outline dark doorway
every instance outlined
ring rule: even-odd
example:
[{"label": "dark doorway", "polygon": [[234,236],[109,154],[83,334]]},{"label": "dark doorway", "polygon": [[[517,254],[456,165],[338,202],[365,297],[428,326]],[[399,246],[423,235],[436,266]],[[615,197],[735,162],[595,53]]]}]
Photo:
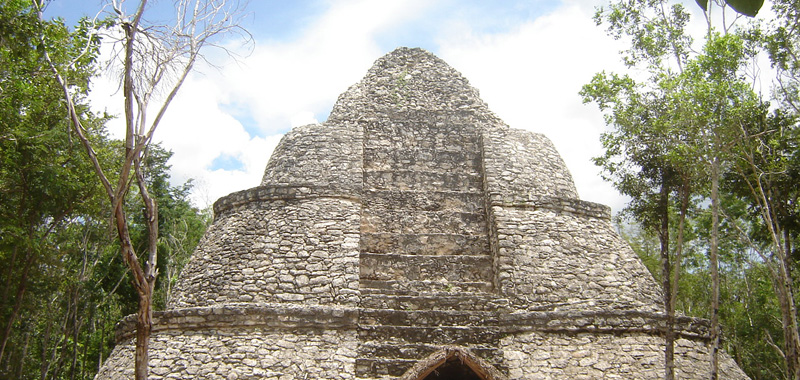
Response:
[{"label": "dark doorway", "polygon": [[451,357],[444,363],[431,372],[424,380],[483,380],[479,375],[474,372],[471,368],[462,362],[462,360],[456,357]]}]

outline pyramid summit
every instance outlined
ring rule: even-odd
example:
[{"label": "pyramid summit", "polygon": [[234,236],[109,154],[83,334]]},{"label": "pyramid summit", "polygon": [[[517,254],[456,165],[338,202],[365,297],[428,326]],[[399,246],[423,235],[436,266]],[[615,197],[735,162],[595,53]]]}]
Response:
[{"label": "pyramid summit", "polygon": [[[543,135],[509,127],[490,111],[467,80],[438,57],[421,49],[400,48],[377,60],[364,78],[341,95],[326,122],[296,128],[286,134],[272,154],[259,186],[223,197],[214,204],[215,218],[180,277],[167,310],[154,313],[150,366],[152,378],[297,379],[488,379],[662,378],[664,369],[664,315],[659,286],[635,254],[614,230],[608,207],[580,200],[570,174],[552,143]],[[678,317],[675,367],[678,378],[705,378],[709,372],[709,322],[700,318]],[[98,374],[98,379],[132,379],[135,318],[127,317],[118,326],[116,347]],[[721,356],[722,378],[747,379],[729,356]]]},{"label": "pyramid summit", "polygon": [[471,115],[473,119],[489,123],[503,123],[488,108],[480,98],[478,91],[469,85],[468,80],[438,57],[422,49],[399,48],[392,52],[378,59],[360,83],[352,86],[340,96],[329,117],[328,122],[344,122],[380,116],[385,117],[398,113],[418,111],[429,113],[439,113],[443,116],[453,117]]}]

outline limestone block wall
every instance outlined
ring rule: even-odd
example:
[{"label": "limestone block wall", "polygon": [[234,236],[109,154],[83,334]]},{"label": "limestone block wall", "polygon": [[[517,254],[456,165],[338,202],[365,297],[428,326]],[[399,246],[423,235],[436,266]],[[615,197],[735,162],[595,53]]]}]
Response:
[{"label": "limestone block wall", "polygon": [[[534,332],[509,336],[502,340],[504,363],[508,368],[509,380],[524,379],[569,379],[573,380],[608,379],[657,379],[663,377],[664,369],[664,341],[660,336],[633,332],[611,335],[591,333],[581,333],[575,334]],[[710,367],[709,346],[702,340],[677,339],[675,348],[676,378],[685,379],[700,379],[709,378]],[[720,355],[720,379],[743,380],[748,378],[728,355]]]},{"label": "limestone block wall", "polygon": [[608,218],[601,218],[550,208],[532,206],[528,207],[493,205],[492,212],[496,225],[498,286],[501,293],[530,309],[542,308],[563,310],[572,308],[585,310],[634,309],[645,311],[661,311],[661,294],[655,280],[635,254],[614,230]]},{"label": "limestone block wall", "polygon": [[356,191],[361,188],[363,145],[363,129],[350,123],[339,125],[328,123],[303,126],[293,129],[284,136],[276,147],[267,165],[261,186],[271,185],[284,186],[316,186],[333,187]]},{"label": "limestone block wall", "polygon": [[466,78],[439,58],[419,49],[399,48],[392,54],[379,58],[362,80],[340,95],[329,117],[327,122],[339,123],[358,120],[368,122],[400,112],[423,111],[453,118],[468,119],[475,125],[505,125],[502,121],[494,115],[480,97],[478,90],[472,87]]},{"label": "limestone block wall", "polygon": [[[484,202],[480,150],[478,144],[478,131],[475,126],[442,119],[430,113],[404,113],[400,118],[365,125],[361,239],[361,279],[399,283],[434,280],[461,283],[484,283],[486,287],[491,287],[490,256],[488,250],[477,250],[488,246],[486,216]],[[400,240],[421,242],[412,250],[391,242]],[[471,241],[473,249],[458,245],[456,241]]]},{"label": "limestone block wall", "polygon": [[[293,330],[251,328],[247,329],[221,329],[213,331],[173,331],[152,335],[149,349],[160,354],[151,357],[149,378],[154,380],[163,379],[224,379],[228,380],[251,379],[285,380],[296,379],[322,379],[345,380],[354,378],[358,338],[355,330],[303,329]],[[96,377],[102,379],[133,379],[134,342],[132,338],[119,343]]]},{"label": "limestone block wall", "polygon": [[[167,310],[153,313],[150,371],[152,379],[288,379],[379,380],[401,376],[430,355],[456,345],[512,379],[660,378],[663,371],[663,333],[666,323],[658,284],[612,226],[608,207],[580,200],[567,167],[550,141],[544,135],[509,128],[491,112],[465,78],[440,59],[420,49],[401,48],[378,60],[363,79],[340,96],[327,122],[294,128],[275,147],[260,186],[223,197],[214,204],[215,218],[181,275]],[[677,317],[679,378],[707,378],[709,322],[700,318]],[[116,328],[117,347],[99,372],[97,379],[131,379],[133,370],[135,316],[127,316]],[[722,378],[746,379],[728,356],[722,355]]]},{"label": "limestone block wall", "polygon": [[568,169],[553,145],[545,136],[527,131],[507,128],[491,128],[483,130],[482,139],[484,180],[490,226],[489,233],[494,260],[495,282],[498,292],[516,304],[535,310],[541,308],[560,310],[571,308],[600,310],[607,307],[659,312],[661,303],[659,288],[650,274],[635,254],[612,228],[608,207],[580,200]]},{"label": "limestone block wall", "polygon": [[235,303],[296,302],[306,304],[327,304],[356,305],[359,299],[359,252],[360,202],[332,194],[320,194],[311,189],[277,192],[267,192],[266,199],[251,201],[235,207],[237,197],[250,199],[258,196],[258,189],[233,194],[216,205],[219,210],[225,204],[232,208],[218,214],[214,224],[209,228],[193,256],[192,260],[185,268],[175,288],[176,297],[168,307],[175,308]]},{"label": "limestone block wall", "polygon": [[516,201],[515,197],[524,197],[528,199],[537,199],[545,197],[554,197],[572,199],[578,199],[578,194],[570,173],[551,141],[544,135],[523,130],[507,128],[491,128],[484,131],[482,137],[486,189],[494,201]]}]

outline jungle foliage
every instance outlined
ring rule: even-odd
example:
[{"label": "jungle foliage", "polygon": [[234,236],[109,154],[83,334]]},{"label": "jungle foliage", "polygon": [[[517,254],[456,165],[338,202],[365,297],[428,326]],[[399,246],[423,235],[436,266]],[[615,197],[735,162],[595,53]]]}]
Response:
[{"label": "jungle foliage", "polygon": [[[67,69],[64,73],[73,85],[70,89],[87,136],[95,147],[98,160],[106,167],[114,168],[124,151],[122,143],[108,137],[106,126],[109,116],[91,113],[86,96],[90,88],[90,79],[99,73],[97,61],[99,42],[90,31],[90,23],[85,20],[71,29],[60,20],[40,21],[34,5],[30,0],[0,0],[0,195],[0,371],[0,378],[31,379],[91,379],[112,348],[114,326],[123,316],[136,312],[137,296],[120,255],[105,192],[70,125],[64,94],[43,55],[46,50],[53,61]],[[150,191],[160,206],[158,248],[162,257],[162,273],[178,273],[210,221],[209,211],[196,208],[190,201],[191,182],[175,185],[169,182],[169,159],[172,153],[157,145],[151,145],[145,156],[143,171]],[[147,233],[135,187],[127,196],[130,210],[140,210],[129,215],[134,244],[144,245]],[[155,307],[163,307],[169,298],[171,280],[163,280],[156,290]]]},{"label": "jungle foliage", "polygon": [[[753,379],[800,379],[800,338],[797,307],[798,237],[800,233],[800,187],[800,129],[798,125],[800,97],[800,60],[799,2],[790,0],[778,0],[768,3],[776,17],[768,22],[741,16],[755,16],[762,2],[698,1],[707,27],[691,34],[692,11],[680,3],[660,0],[623,0],[598,9],[595,20],[613,37],[630,43],[621,58],[629,70],[625,73],[598,73],[581,91],[584,101],[598,104],[610,129],[601,137],[605,152],[594,160],[609,181],[632,199],[622,214],[629,240],[664,288],[668,326],[665,379],[673,379],[671,344],[674,313],[709,318],[712,323],[712,347],[725,349]],[[775,77],[765,78],[757,63],[762,58],[770,60]],[[755,86],[759,79],[776,84],[772,94],[761,94]],[[716,363],[712,362],[712,379],[717,377]]]}]

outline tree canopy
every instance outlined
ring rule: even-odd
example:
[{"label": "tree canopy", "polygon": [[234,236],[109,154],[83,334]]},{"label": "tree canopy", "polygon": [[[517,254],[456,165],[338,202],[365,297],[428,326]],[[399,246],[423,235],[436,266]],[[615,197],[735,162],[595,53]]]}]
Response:
[{"label": "tree canopy", "polygon": [[[581,91],[584,101],[598,104],[610,129],[601,137],[605,152],[594,160],[609,181],[632,199],[624,211],[642,241],[653,235],[661,242],[658,256],[650,249],[637,249],[643,257],[659,257],[660,270],[650,267],[665,289],[666,314],[678,312],[712,319],[712,338],[722,337],[721,347],[726,348],[753,379],[800,378],[800,359],[794,274],[797,270],[797,188],[798,156],[797,59],[797,2],[777,1],[771,5],[777,17],[770,25],[730,16],[739,23],[718,25],[712,22],[712,12],[730,12],[729,7],[742,15],[755,16],[763,3],[759,1],[697,1],[707,17],[703,35],[689,35],[690,13],[683,5],[660,0],[615,1],[597,11],[596,22],[606,26],[610,36],[631,42],[621,59],[631,71],[627,73],[599,73]],[[768,54],[777,73],[776,88],[771,97],[757,92],[753,86],[757,57]],[[669,326],[665,378],[674,378],[671,367]],[[717,335],[717,321],[727,327],[723,335]]]},{"label": "tree canopy", "polygon": [[[2,330],[0,349],[0,378],[91,379],[113,345],[113,326],[125,315],[135,311],[136,295],[119,254],[119,243],[113,238],[108,207],[104,205],[106,195],[81,144],[71,127],[63,91],[44,56],[46,50],[52,62],[64,68],[63,75],[69,78],[76,112],[83,122],[84,133],[94,147],[97,159],[113,173],[124,154],[123,143],[108,137],[106,127],[109,116],[91,113],[87,98],[91,78],[98,74],[97,54],[100,41],[87,19],[70,29],[60,20],[40,20],[33,2],[22,0],[0,0],[0,195],[0,275],[2,290],[0,297],[0,323]],[[191,182],[175,185],[169,182],[169,152],[156,144],[147,150],[143,164],[143,172],[154,196],[161,206],[158,249],[171,260],[161,263],[173,277],[186,261],[209,221],[209,212],[195,208],[188,199]],[[135,221],[144,215],[133,191],[127,194],[133,211],[130,215],[134,245],[146,245],[145,225]],[[169,280],[157,288],[156,305],[163,307],[169,295]]]}]

